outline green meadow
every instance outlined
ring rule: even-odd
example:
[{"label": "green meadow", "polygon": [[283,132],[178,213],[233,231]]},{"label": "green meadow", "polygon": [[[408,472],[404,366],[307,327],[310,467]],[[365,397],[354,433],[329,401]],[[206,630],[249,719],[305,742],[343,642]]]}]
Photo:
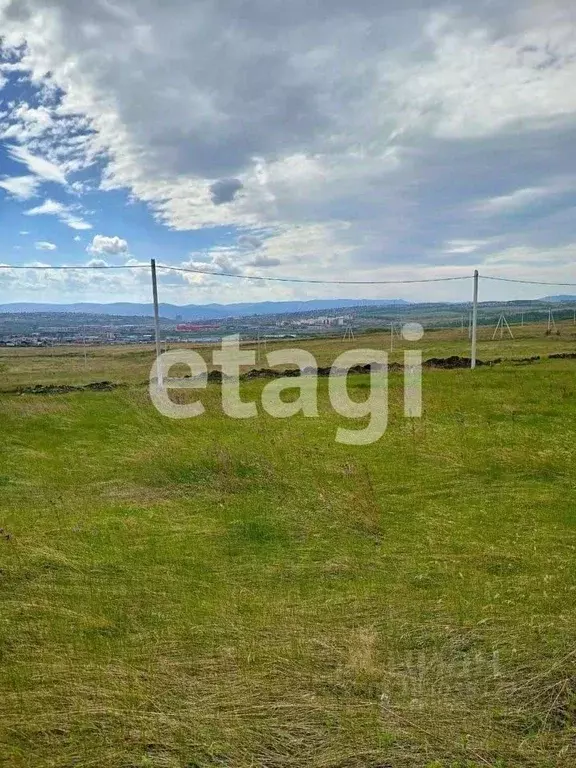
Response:
[{"label": "green meadow", "polygon": [[[145,384],[153,357],[152,349],[106,348],[54,350],[0,350],[0,765],[15,768],[451,768],[572,767],[576,759],[576,360],[549,360],[547,354],[576,351],[574,327],[566,325],[558,337],[546,337],[540,327],[521,328],[515,341],[480,339],[479,358],[507,357],[503,364],[474,370],[425,370],[423,383],[424,415],[418,421],[403,418],[403,374],[390,374],[388,431],[379,442],[358,448],[335,443],[336,427],[360,427],[331,411],[325,378],[319,385],[319,418],[275,419],[261,412],[257,419],[235,420],[223,416],[217,383],[192,394],[202,399],[207,413],[193,420],[170,421],[154,410]],[[323,366],[350,347],[388,347],[389,337],[382,332],[350,342],[315,340],[303,343]],[[18,394],[17,388],[40,383],[82,383],[104,379],[124,385],[112,391],[44,395]],[[468,353],[468,339],[454,332],[433,332],[423,340],[424,357]],[[349,376],[351,398],[366,398],[368,376]],[[264,380],[243,383],[243,397],[259,402]],[[543,359],[526,365],[512,359],[534,355]]]},{"label": "green meadow", "polygon": [[[108,380],[119,383],[140,384],[147,382],[155,356],[154,345],[88,346],[67,346],[48,348],[0,348],[0,393],[32,384],[81,384],[95,381]],[[546,335],[546,322],[523,327],[512,325],[515,338],[511,339],[506,335],[492,340],[494,327],[478,326],[478,357],[484,361],[502,357],[510,359],[552,354],[576,349],[576,326],[571,322],[558,323],[559,334]],[[310,351],[315,357],[319,366],[328,366],[344,351],[361,347],[390,350],[391,342],[389,329],[373,333],[360,335],[354,340],[343,341],[341,336],[337,337],[268,341],[259,348],[255,342],[243,341],[242,348],[255,351],[256,367],[266,367],[265,354],[283,347],[292,346]],[[416,344],[409,345],[395,335],[389,360],[401,362],[404,347],[415,347],[422,349],[424,359],[451,355],[470,356],[470,343],[467,330],[427,329],[424,338]],[[169,349],[179,347],[192,348],[204,356],[210,366],[214,345],[170,344]]]}]

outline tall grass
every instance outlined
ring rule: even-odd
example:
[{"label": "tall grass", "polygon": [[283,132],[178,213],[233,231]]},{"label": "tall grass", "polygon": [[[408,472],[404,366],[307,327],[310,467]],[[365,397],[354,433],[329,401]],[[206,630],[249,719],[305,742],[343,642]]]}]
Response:
[{"label": "tall grass", "polygon": [[[192,421],[165,420],[150,405],[145,387],[50,396],[2,395],[0,401],[1,458],[0,477],[0,764],[13,767],[233,768],[321,768],[573,766],[576,762],[574,610],[576,606],[575,402],[574,360],[466,371],[428,371],[424,376],[425,417],[415,423],[402,418],[402,375],[391,375],[389,429],[373,446],[352,448],[334,443],[335,428],[343,421],[329,410],[325,380],[320,383],[320,418],[230,420],[221,413],[217,385],[201,392],[207,414]],[[260,398],[261,381],[244,386],[244,397]]]}]

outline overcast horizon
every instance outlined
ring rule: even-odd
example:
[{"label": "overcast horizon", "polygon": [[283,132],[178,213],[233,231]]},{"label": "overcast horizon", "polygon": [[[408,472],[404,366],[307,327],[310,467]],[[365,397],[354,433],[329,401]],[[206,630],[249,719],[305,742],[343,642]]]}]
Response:
[{"label": "overcast horizon", "polygon": [[[410,301],[469,301],[472,280],[398,285],[329,286],[235,280],[216,276],[220,271],[274,277],[362,281],[408,280],[470,275],[476,267],[486,275],[575,284],[576,118],[576,7],[567,0],[513,0],[503,8],[493,2],[374,2],[251,0],[245,3],[215,0],[193,5],[179,0],[97,0],[88,5],[70,0],[0,0],[0,263],[11,266],[147,264],[152,256],[165,264],[203,270],[211,274],[160,273],[160,301],[179,305],[344,298],[398,298]],[[60,272],[4,269],[0,271],[0,303],[150,302],[149,270]],[[481,302],[571,293],[573,289],[481,281]]]}]

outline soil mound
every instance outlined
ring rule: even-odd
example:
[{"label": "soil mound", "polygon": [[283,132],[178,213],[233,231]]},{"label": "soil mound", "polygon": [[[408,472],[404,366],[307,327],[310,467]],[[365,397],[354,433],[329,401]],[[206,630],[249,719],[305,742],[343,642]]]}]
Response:
[{"label": "soil mound", "polygon": [[95,382],[84,385],[45,385],[39,384],[28,387],[20,388],[16,390],[19,394],[37,394],[41,395],[60,394],[78,391],[110,391],[122,385],[106,381],[100,382]]}]

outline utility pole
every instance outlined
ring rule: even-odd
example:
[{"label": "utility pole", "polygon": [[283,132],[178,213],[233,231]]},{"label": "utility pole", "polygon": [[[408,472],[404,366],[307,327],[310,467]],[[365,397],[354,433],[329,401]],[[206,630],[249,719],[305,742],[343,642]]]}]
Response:
[{"label": "utility pole", "polygon": [[478,281],[479,279],[478,270],[474,270],[473,291],[472,325],[471,342],[471,369],[475,369],[476,365],[477,343],[477,318],[478,296]]},{"label": "utility pole", "polygon": [[157,372],[157,385],[159,389],[163,389],[163,373],[161,369],[161,350],[160,327],[159,317],[158,294],[157,286],[156,265],[155,259],[151,258],[151,271],[153,295],[154,311],[155,338],[156,350]]}]

